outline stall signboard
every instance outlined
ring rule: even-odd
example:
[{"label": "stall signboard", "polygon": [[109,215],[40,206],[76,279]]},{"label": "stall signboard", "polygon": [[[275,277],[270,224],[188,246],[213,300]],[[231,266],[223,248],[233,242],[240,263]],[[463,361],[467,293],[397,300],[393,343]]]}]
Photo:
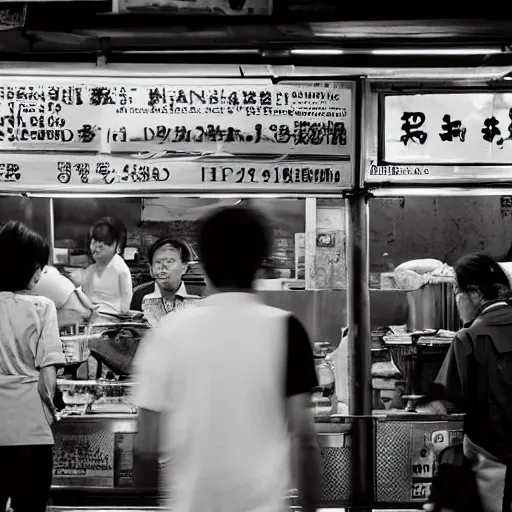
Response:
[{"label": "stall signboard", "polygon": [[440,430],[432,432],[427,432],[419,427],[411,429],[411,461],[412,479],[410,501],[426,501],[430,494],[432,486],[433,479],[437,472],[438,462],[438,456],[442,450],[462,440],[462,430]]},{"label": "stall signboard", "polygon": [[25,77],[20,79],[4,77],[0,89],[0,151],[65,151],[122,153],[145,151],[175,151],[191,154],[209,152],[250,155],[272,154],[281,155],[349,156],[351,148],[352,108],[352,89],[349,83],[273,83],[269,80],[212,80],[178,81],[174,79],[80,78]]},{"label": "stall signboard", "polygon": [[54,449],[53,480],[53,485],[70,485],[92,487],[105,487],[110,488],[114,487],[114,433],[105,431],[86,434],[78,434],[57,436]]},{"label": "stall signboard", "polygon": [[366,181],[370,183],[402,182],[419,184],[436,182],[441,183],[505,181],[512,181],[512,93],[480,92],[450,92],[438,93],[385,95],[381,98],[380,149],[379,161],[371,164],[367,169]]},{"label": "stall signboard", "polygon": [[108,192],[173,191],[197,189],[221,192],[257,189],[263,192],[282,191],[298,192],[311,190],[326,191],[347,189],[350,185],[351,169],[350,162],[341,162],[305,160],[298,161],[274,160],[269,161],[247,160],[217,160],[210,158],[180,158],[173,155],[168,157],[159,155],[112,155],[65,153],[37,153],[11,152],[0,154],[0,192],[45,192],[49,193],[78,192],[89,193]]},{"label": "stall signboard", "polygon": [[225,15],[230,16],[253,15],[272,15],[272,0],[114,0],[114,6],[118,3],[116,12],[130,12],[134,13],[147,12],[155,13],[162,12],[168,12],[174,15]]}]

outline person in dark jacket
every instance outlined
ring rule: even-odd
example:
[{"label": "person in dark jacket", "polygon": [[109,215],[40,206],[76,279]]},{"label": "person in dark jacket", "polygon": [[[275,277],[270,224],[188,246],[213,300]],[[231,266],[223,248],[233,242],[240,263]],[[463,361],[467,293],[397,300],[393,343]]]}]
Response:
[{"label": "person in dark jacket", "polygon": [[506,482],[510,478],[508,469],[512,464],[512,308],[509,302],[511,291],[509,279],[498,263],[488,256],[480,254],[469,254],[458,260],[454,267],[456,278],[456,303],[465,327],[457,332],[428,397],[429,401],[445,401],[466,413],[464,428],[464,455],[473,463],[472,467],[485,512],[501,512],[505,503],[510,503]]}]

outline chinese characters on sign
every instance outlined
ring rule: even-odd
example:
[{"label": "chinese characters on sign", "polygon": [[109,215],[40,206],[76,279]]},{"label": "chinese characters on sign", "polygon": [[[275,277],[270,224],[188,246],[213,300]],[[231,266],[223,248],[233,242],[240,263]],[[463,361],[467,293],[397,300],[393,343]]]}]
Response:
[{"label": "chinese characters on sign", "polygon": [[102,79],[91,85],[77,79],[27,78],[4,80],[0,89],[0,150],[14,150],[97,151],[119,153],[154,149],[190,152],[223,151],[234,153],[257,153],[349,156],[351,143],[351,87],[345,83],[316,83],[273,84],[262,81],[227,82],[221,83],[206,79],[199,83],[168,84],[145,80],[133,84],[116,80],[115,84]]},{"label": "chinese characters on sign", "polygon": [[125,156],[65,154],[56,152],[52,154],[14,153],[0,155],[0,187],[5,190],[15,190],[41,188],[48,190],[76,190],[85,191],[94,186],[106,191],[144,188],[154,190],[194,187],[225,189],[231,187],[236,189],[252,187],[260,187],[266,190],[282,188],[289,190],[326,189],[348,188],[350,184],[350,161],[334,163],[325,162],[315,163],[306,161],[294,162],[265,163],[248,161],[240,162],[210,162],[201,159],[184,161],[165,158],[141,159]]},{"label": "chinese characters on sign", "polygon": [[452,94],[394,95],[385,97],[384,146],[384,160],[389,163],[404,164],[422,163],[427,164],[497,164],[508,165],[512,164],[512,93],[457,93]]}]

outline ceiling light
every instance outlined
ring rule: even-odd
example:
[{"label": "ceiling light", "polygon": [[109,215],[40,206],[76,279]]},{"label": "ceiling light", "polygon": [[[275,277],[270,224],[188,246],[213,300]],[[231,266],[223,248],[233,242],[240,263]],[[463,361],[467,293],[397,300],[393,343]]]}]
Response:
[{"label": "ceiling light", "polygon": [[294,49],[290,52],[295,55],[340,55],[344,53],[342,49]]},{"label": "ceiling light", "polygon": [[371,51],[372,54],[377,55],[482,55],[501,54],[502,50],[499,48],[433,48],[399,49],[395,48],[393,49],[375,49]]}]

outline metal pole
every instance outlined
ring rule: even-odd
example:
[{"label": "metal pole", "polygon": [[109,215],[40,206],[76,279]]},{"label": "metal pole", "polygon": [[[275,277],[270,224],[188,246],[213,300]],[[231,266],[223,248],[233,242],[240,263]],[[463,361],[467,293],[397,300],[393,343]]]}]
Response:
[{"label": "metal pole", "polygon": [[372,411],[371,348],[371,332],[369,286],[369,232],[367,196],[363,186],[361,177],[365,163],[365,102],[367,83],[363,77],[356,84],[355,134],[356,138],[354,156],[355,182],[353,191],[347,195],[346,204],[348,215],[347,278],[347,305],[352,377],[351,381],[350,412],[355,417],[353,421],[352,490],[352,508],[360,510],[371,510],[374,500],[374,441]]}]

